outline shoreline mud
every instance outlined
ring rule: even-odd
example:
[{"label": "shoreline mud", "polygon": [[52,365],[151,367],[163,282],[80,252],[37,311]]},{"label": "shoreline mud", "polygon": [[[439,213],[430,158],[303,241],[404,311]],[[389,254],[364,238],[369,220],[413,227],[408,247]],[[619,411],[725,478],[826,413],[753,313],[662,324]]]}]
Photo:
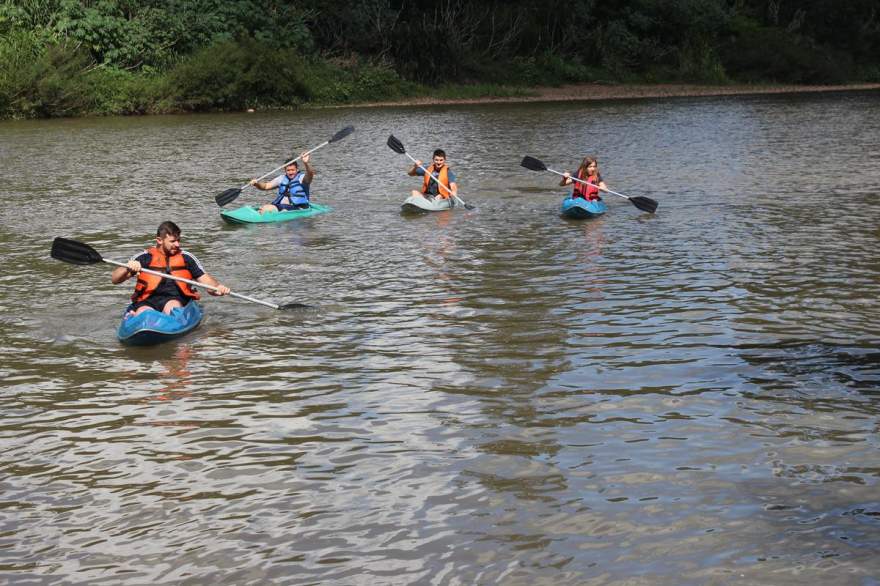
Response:
[{"label": "shoreline mud", "polygon": [[427,97],[331,106],[331,108],[408,106],[473,104],[540,102],[580,101],[658,98],[734,96],[770,94],[813,93],[858,91],[880,91],[880,83],[873,83],[838,85],[750,85],[744,84],[722,85],[670,84],[608,84],[592,83],[528,89],[535,95],[496,97],[440,99]]}]

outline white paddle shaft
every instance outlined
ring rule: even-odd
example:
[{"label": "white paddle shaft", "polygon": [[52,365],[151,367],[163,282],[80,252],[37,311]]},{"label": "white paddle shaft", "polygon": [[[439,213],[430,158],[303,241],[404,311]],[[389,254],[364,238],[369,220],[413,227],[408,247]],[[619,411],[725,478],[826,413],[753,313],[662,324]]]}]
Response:
[{"label": "white paddle shaft", "polygon": [[[258,181],[273,174],[291,164],[300,160],[303,155],[308,155],[322,147],[327,145],[331,141],[326,141],[295,158],[291,160],[286,162],[282,165],[264,174],[256,179]],[[248,183],[243,186],[239,189],[244,189],[250,185],[250,183]]]},{"label": "white paddle shaft", "polygon": [[[593,186],[603,191],[614,194],[627,199],[631,199],[630,197],[623,194],[618,193],[609,189],[600,187],[599,185],[591,183],[575,177],[569,174],[569,180],[576,181],[583,184]],[[546,169],[551,172],[564,177],[565,175],[564,173],[548,168]]]},{"label": "white paddle shaft", "polygon": [[[183,282],[210,290],[219,291],[218,287],[202,283],[182,277],[142,268],[141,271],[150,274],[164,278]],[[269,302],[260,300],[241,294],[230,291],[229,295],[243,299],[269,307],[275,309],[279,309],[279,305]],[[103,262],[122,267],[127,267],[128,264],[102,258]]]},{"label": "white paddle shaft", "polygon": [[439,179],[432,174],[423,166],[418,164],[418,161],[406,152],[403,153],[425,173],[425,174],[436,182],[438,186],[442,188],[448,192],[460,205],[467,207],[467,204],[460,198],[440,182]]}]

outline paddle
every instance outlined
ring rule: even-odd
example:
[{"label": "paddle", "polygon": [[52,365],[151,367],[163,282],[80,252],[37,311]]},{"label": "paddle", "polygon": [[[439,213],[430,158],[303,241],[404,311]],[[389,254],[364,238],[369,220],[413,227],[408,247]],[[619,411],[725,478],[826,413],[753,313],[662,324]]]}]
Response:
[{"label": "paddle", "polygon": [[[391,149],[400,154],[405,154],[413,163],[417,163],[416,159],[415,159],[407,153],[404,146],[401,141],[392,135],[390,135],[388,139],[387,144]],[[452,194],[450,190],[440,183],[439,179],[430,174],[426,168],[419,165],[419,168],[423,170],[428,176],[436,182],[439,187],[447,191],[455,200],[455,201],[469,210],[476,209],[473,205],[466,203],[459,197],[455,194]]]},{"label": "paddle", "polygon": [[[654,214],[659,204],[655,200],[641,196],[630,197],[606,188],[602,188],[596,185],[572,176],[570,179],[587,185],[592,185],[603,191],[614,194],[629,200],[634,206],[643,211]],[[546,167],[542,161],[526,155],[521,162],[521,166],[534,171],[549,171],[558,175],[564,176],[565,174]]]},{"label": "paddle", "polygon": [[[71,264],[82,265],[88,265],[103,262],[117,266],[126,267],[126,263],[105,259],[92,247],[84,243],[59,237],[55,237],[51,250],[51,257]],[[308,307],[307,305],[296,303],[280,305],[260,300],[230,291],[229,295],[279,310]],[[216,287],[181,277],[147,269],[141,269],[142,272],[170,279],[184,282],[207,289],[217,291]]]},{"label": "paddle", "polygon": [[[286,162],[281,166],[257,178],[258,181],[274,173],[299,160],[304,154],[310,154],[326,145],[340,140],[346,137],[354,131],[354,126],[348,126],[339,131],[326,141],[294,159]],[[238,188],[231,188],[226,190],[215,196],[215,200],[218,206],[223,206],[235,200],[250,183]]]}]

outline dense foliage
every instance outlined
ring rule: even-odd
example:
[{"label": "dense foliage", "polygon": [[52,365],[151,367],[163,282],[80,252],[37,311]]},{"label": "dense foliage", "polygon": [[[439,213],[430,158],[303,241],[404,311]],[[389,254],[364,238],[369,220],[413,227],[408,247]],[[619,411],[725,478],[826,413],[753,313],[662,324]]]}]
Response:
[{"label": "dense foliage", "polygon": [[590,81],[642,81],[835,83],[880,80],[880,8],[875,0],[605,0],[420,0],[1,0],[0,5],[0,118],[235,109],[352,102],[451,91],[491,94],[529,86]]}]

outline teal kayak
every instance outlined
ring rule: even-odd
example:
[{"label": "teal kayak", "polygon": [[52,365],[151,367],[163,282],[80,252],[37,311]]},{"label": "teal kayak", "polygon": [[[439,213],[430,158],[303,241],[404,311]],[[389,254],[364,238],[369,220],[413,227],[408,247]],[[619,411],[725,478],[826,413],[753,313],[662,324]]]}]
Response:
[{"label": "teal kayak", "polygon": [[454,200],[450,198],[446,199],[436,197],[429,199],[419,195],[408,197],[401,206],[401,213],[423,213],[435,211],[445,211],[453,208],[455,204]]},{"label": "teal kayak", "polygon": [[576,219],[586,219],[596,217],[602,215],[607,211],[607,207],[604,201],[600,200],[594,200],[588,201],[583,198],[574,198],[568,197],[563,200],[561,208],[561,214],[565,217]]},{"label": "teal kayak", "polygon": [[330,207],[312,203],[309,208],[296,210],[289,210],[273,212],[259,213],[259,208],[254,206],[245,206],[232,210],[220,210],[221,217],[227,222],[233,224],[270,223],[289,221],[300,218],[308,217],[331,211]]},{"label": "teal kayak", "polygon": [[184,307],[173,309],[170,315],[151,309],[144,311],[135,316],[124,316],[117,330],[117,337],[123,344],[140,346],[153,345],[177,338],[195,329],[200,323],[203,315],[199,303],[192,301]]}]

